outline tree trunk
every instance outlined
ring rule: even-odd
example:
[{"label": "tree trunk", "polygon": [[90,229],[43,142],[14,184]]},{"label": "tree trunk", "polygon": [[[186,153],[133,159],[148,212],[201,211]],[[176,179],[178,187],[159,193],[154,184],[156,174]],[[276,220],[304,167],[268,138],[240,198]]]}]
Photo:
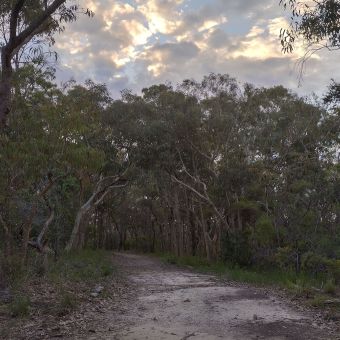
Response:
[{"label": "tree trunk", "polygon": [[204,218],[203,212],[202,205],[203,204],[199,203],[200,213],[200,219],[202,228],[203,236],[203,237],[205,244],[206,255],[208,262],[211,262],[211,248],[210,250],[211,243],[206,222]]},{"label": "tree trunk", "polygon": [[[93,193],[86,203],[81,206],[77,214],[75,222],[69,241],[66,246],[64,250],[68,251],[79,248],[79,247],[84,245],[85,233],[84,226],[82,225],[83,219],[89,212],[93,208],[98,206],[111,191],[112,189],[124,187],[126,184],[126,180],[121,180],[120,176],[107,176],[109,177],[102,178],[98,181],[93,192]],[[121,184],[118,183],[121,181]]]},{"label": "tree trunk", "polygon": [[9,228],[7,224],[3,218],[1,214],[0,215],[0,223],[3,227],[4,231],[4,255],[7,260],[11,254],[11,237]]},{"label": "tree trunk", "polygon": [[175,224],[174,222],[175,229],[176,241],[177,245],[176,248],[177,252],[176,256],[182,256],[183,254],[183,231],[181,218],[179,210],[178,188],[175,188],[174,197],[174,212]]},{"label": "tree trunk", "polygon": [[6,125],[8,115],[10,111],[11,95],[11,79],[13,71],[11,64],[11,58],[10,54],[7,49],[8,48],[3,48],[1,54],[1,65],[2,65],[0,85],[0,129],[4,128]]},{"label": "tree trunk", "polygon": [[29,242],[30,238],[30,234],[34,217],[35,217],[37,208],[37,204],[35,203],[34,203],[29,216],[26,222],[24,223],[23,227],[23,231],[22,250],[22,257],[21,259],[23,267],[26,264],[27,252]]},{"label": "tree trunk", "polygon": [[91,202],[88,201],[80,208],[78,212],[76,217],[74,226],[68,243],[65,249],[66,251],[70,251],[75,248],[78,248],[79,246],[80,241],[80,237],[79,233],[81,228],[81,224],[84,217],[87,214],[91,207]]}]

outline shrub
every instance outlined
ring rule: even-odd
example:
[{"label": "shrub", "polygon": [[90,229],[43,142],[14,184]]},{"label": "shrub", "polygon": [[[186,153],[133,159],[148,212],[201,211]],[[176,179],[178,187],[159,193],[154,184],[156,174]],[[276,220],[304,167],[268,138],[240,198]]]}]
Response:
[{"label": "shrub", "polygon": [[279,267],[280,268],[286,270],[293,270],[295,265],[295,254],[292,248],[288,246],[286,247],[278,248],[278,249],[275,255],[275,261]]},{"label": "shrub", "polygon": [[57,306],[57,312],[58,316],[62,316],[67,314],[71,312],[75,308],[77,304],[77,300],[75,295],[69,292],[63,291],[60,292],[60,297],[59,302]]},{"label": "shrub", "polygon": [[340,284],[340,260],[330,259],[326,259],[326,261],[327,271],[330,277],[334,279],[334,283],[336,284]]},{"label": "shrub", "polygon": [[323,291],[324,289],[324,292],[331,295],[335,295],[336,291],[336,286],[334,280],[328,280],[325,285]]},{"label": "shrub", "polygon": [[254,238],[258,245],[262,247],[266,247],[272,245],[275,238],[275,230],[271,219],[266,215],[262,215],[257,221],[255,227]]},{"label": "shrub", "polygon": [[9,306],[9,310],[12,317],[23,317],[29,315],[30,307],[30,300],[27,296],[19,295],[15,297],[13,301]]},{"label": "shrub", "polygon": [[315,276],[322,273],[327,273],[327,259],[318,254],[316,254],[312,252],[307,252],[302,255],[302,262],[301,260],[302,270],[304,271]]},{"label": "shrub", "polygon": [[326,300],[326,297],[325,296],[317,295],[319,296],[315,296],[311,301],[310,304],[314,307],[322,307],[324,304]]},{"label": "shrub", "polygon": [[229,263],[233,265],[248,266],[251,264],[253,255],[252,251],[251,240],[251,233],[250,229],[246,229],[242,230],[234,230],[224,234],[222,241],[222,252],[221,257],[224,262]]}]

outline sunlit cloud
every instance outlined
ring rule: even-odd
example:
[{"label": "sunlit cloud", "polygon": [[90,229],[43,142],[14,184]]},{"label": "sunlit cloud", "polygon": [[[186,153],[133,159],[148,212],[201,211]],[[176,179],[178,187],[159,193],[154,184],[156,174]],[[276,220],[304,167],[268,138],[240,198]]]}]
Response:
[{"label": "sunlit cloud", "polygon": [[[96,0],[84,0],[84,4],[95,12],[95,18],[81,17],[67,28],[67,33],[57,37],[56,48],[61,57],[60,70],[61,78],[74,77],[80,80],[90,77],[96,81],[107,83],[113,93],[119,93],[123,86],[137,91],[156,82],[170,81],[177,82],[184,78],[199,78],[210,72],[228,73],[244,81],[251,81],[261,85],[271,85],[279,82],[301,91],[298,87],[296,64],[305,54],[305,48],[301,41],[297,43],[294,53],[286,55],[282,53],[279,38],[280,29],[288,25],[286,14],[276,0],[264,0],[260,3],[243,0],[231,2],[223,0],[130,0],[126,1]],[[306,76],[309,80],[309,85],[305,87],[305,91],[312,89],[312,84],[327,84],[330,77],[335,77],[334,72],[320,72],[324,60],[331,57],[320,51],[312,57],[313,72]]]},{"label": "sunlit cloud", "polygon": [[137,0],[137,8],[145,17],[148,23],[149,28],[153,34],[159,33],[166,34],[172,34],[179,26],[181,22],[181,12],[178,7],[185,0],[147,0],[149,1],[141,0]]}]

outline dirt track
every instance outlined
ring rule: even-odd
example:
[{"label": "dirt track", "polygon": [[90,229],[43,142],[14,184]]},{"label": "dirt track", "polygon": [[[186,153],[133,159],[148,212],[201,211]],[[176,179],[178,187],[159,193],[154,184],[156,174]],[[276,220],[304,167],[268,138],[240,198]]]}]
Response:
[{"label": "dirt track", "polygon": [[[100,338],[124,340],[141,339],[155,340],[182,339],[198,340],[233,339],[237,340],[250,339],[287,339],[306,340],[337,339],[324,325],[316,323],[310,313],[296,310],[286,302],[262,289],[226,284],[209,275],[199,274],[171,265],[163,264],[159,260],[145,256],[126,254],[115,254],[115,263],[120,269],[125,271],[135,291],[128,308],[124,308],[125,312],[115,319],[116,331]],[[98,339],[96,336],[87,339]]]}]

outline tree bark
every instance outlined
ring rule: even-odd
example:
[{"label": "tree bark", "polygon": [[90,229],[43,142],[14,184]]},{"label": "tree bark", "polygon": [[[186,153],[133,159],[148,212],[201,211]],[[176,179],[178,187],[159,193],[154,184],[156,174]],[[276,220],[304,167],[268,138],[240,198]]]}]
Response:
[{"label": "tree bark", "polygon": [[78,212],[76,217],[74,226],[69,240],[65,248],[66,251],[70,251],[73,249],[78,249],[81,245],[81,241],[83,238],[81,234],[86,232],[82,228],[82,223],[84,218],[89,212],[93,208],[99,205],[111,191],[115,188],[120,188],[126,186],[126,181],[121,179],[119,176],[108,176],[99,180],[96,185],[93,193],[86,203],[81,206]]},{"label": "tree bark", "polygon": [[8,258],[11,254],[11,241],[10,232],[9,228],[7,224],[3,218],[1,214],[0,215],[0,223],[3,227],[4,231],[4,252],[5,258]]},{"label": "tree bark", "polygon": [[28,245],[29,244],[30,234],[34,217],[35,217],[37,208],[37,204],[35,203],[34,203],[31,210],[30,214],[26,222],[24,223],[23,227],[23,231],[22,250],[22,256],[21,261],[22,259],[22,265],[24,266],[26,262]]}]

